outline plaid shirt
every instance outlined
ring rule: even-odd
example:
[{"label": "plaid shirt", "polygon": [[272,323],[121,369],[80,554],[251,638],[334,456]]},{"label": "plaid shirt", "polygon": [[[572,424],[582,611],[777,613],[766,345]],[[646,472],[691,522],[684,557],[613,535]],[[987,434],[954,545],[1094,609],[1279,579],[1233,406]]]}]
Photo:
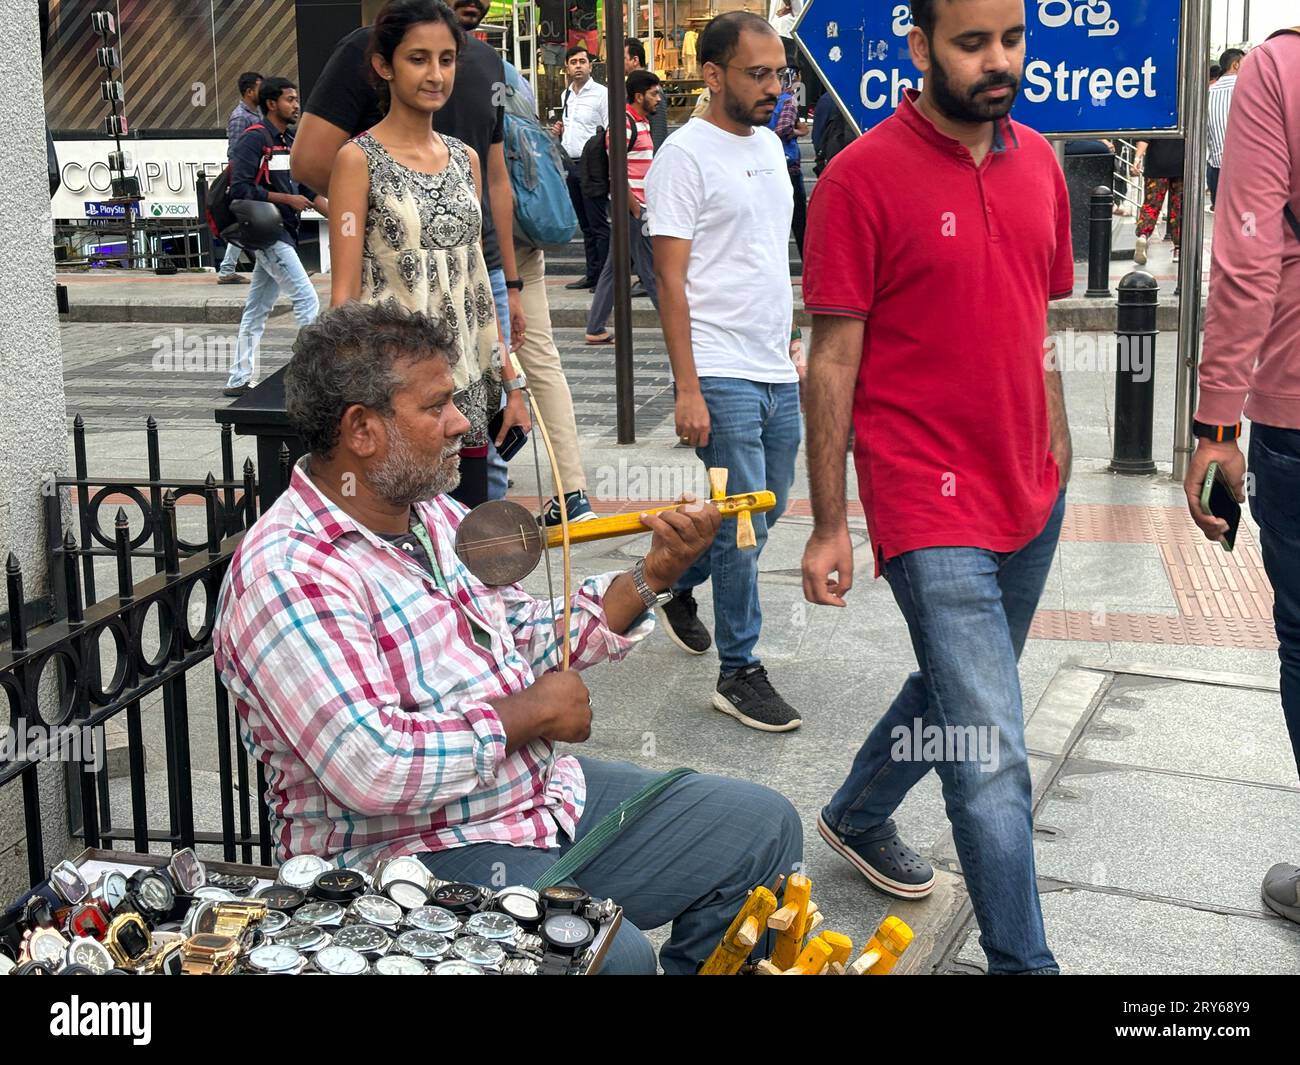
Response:
[{"label": "plaid shirt", "polygon": [[[288,489],[256,523],[237,548],[219,598],[214,646],[216,670],[236,702],[241,740],[266,769],[271,826],[281,860],[305,852],[369,870],[381,858],[488,842],[543,848],[557,847],[561,830],[572,838],[585,801],[585,781],[574,757],[556,757],[552,744],[539,738],[507,755],[505,729],[489,702],[524,690],[560,660],[552,603],[531,598],[518,586],[488,588],[476,580],[453,553],[455,531],[466,510],[445,495],[417,505],[451,594],[447,594],[413,557],[359,524],[319,493],[299,465]],[[601,598],[616,574],[584,580],[573,598],[574,667],[620,658],[654,627],[649,612],[625,635],[614,634],[606,624]],[[470,617],[492,636],[487,650],[475,642]]]}]

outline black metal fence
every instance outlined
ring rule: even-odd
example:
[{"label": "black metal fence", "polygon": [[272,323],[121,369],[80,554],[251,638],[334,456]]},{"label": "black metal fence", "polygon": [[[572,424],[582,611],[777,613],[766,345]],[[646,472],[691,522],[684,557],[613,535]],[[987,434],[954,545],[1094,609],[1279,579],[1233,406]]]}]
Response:
[{"label": "black metal fence", "polygon": [[[0,685],[8,696],[10,736],[41,736],[46,745],[0,756],[0,788],[21,782],[29,873],[34,884],[46,876],[38,764],[58,759],[67,762],[69,833],[94,848],[126,844],[134,851],[148,852],[150,843],[220,845],[224,860],[252,862],[254,846],[263,865],[271,859],[263,766],[250,770],[248,754],[234,735],[227,693],[211,669],[200,668],[212,657],[212,635],[218,592],[236,544],[257,515],[257,482],[251,459],[235,480],[230,427],[222,431],[222,479],[164,480],[157,426],[150,417],[145,430],[149,473],[144,480],[94,478],[88,472],[85,424],[79,415],[74,422],[74,477],[52,479],[45,486],[52,621],[34,629],[24,615],[24,575],[12,552],[6,566],[10,645],[0,649]],[[190,722],[191,680],[214,685],[220,829],[196,829]],[[161,692],[167,799],[165,824],[150,824],[146,785],[143,700]],[[105,723],[120,714],[126,719],[130,820],[122,827],[113,823],[107,758],[96,767],[85,752],[105,749]],[[204,539],[187,542],[177,530],[177,502],[188,496],[201,496],[205,521]],[[113,558],[116,570],[115,591],[99,598],[95,559]],[[77,531],[63,527],[62,497],[70,490],[75,501]],[[152,558],[154,573],[137,583],[132,560]],[[138,507],[143,521],[134,536],[124,505]],[[103,506],[117,504],[110,530],[103,528]]]}]

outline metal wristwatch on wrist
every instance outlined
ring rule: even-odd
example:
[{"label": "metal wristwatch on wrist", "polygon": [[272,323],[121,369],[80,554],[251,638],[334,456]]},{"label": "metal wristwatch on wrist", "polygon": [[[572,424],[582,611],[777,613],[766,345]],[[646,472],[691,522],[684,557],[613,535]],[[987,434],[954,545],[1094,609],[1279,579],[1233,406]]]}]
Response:
[{"label": "metal wristwatch on wrist", "polygon": [[527,387],[527,378],[523,373],[519,373],[513,378],[503,381],[502,386],[504,392],[508,394],[512,392],[520,390]]},{"label": "metal wristwatch on wrist", "polygon": [[670,589],[659,593],[654,592],[648,585],[645,578],[644,558],[638,559],[632,570],[632,576],[634,584],[643,604],[647,610],[664,605],[674,597]]}]

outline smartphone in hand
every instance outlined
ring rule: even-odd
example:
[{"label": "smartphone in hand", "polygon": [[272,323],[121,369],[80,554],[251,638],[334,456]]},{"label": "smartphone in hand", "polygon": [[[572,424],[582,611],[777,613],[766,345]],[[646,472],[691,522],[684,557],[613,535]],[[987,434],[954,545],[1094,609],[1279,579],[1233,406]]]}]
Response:
[{"label": "smartphone in hand", "polygon": [[1241,517],[1241,508],[1218,463],[1212,461],[1208,467],[1200,501],[1202,511],[1207,514],[1225,520],[1229,525],[1222,541],[1225,550],[1233,551]]},{"label": "smartphone in hand", "polygon": [[[523,447],[528,435],[518,425],[514,425],[508,432],[504,441],[497,448],[498,455],[502,461],[507,462]],[[490,422],[488,428],[489,437],[494,443],[500,433],[504,418],[504,408],[497,412]]]}]

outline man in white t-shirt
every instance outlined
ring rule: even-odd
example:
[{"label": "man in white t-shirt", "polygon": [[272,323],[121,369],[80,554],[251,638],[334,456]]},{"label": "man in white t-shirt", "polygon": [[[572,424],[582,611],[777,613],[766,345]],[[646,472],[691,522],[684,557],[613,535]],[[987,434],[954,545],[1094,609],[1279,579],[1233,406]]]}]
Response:
[{"label": "man in white t-shirt", "polygon": [[713,19],[698,38],[699,58],[710,97],[709,111],[669,136],[656,155],[646,180],[662,323],[676,386],[676,427],[680,442],[694,447],[706,466],[729,469],[728,492],[772,490],[778,499],[774,511],[753,516],[758,550],[738,549],[733,518],[675,587],[675,597],[663,609],[671,638],[685,650],[702,655],[710,646],[709,634],[697,619],[692,589],[711,578],[714,595],[714,629],[721,668],[712,706],[756,729],[785,732],[800,725],[799,714],[776,693],[754,651],[761,628],[757,562],[770,526],[785,508],[801,436],[798,377],[788,352],[794,311],[788,249],[794,199],[779,138],[766,127],[782,90],[778,71],[786,65],[782,42],[765,18],[734,11]]},{"label": "man in white t-shirt", "polygon": [[569,83],[562,97],[562,119],[554,124],[553,131],[560,138],[566,161],[569,192],[583,235],[586,263],[585,277],[566,285],[567,289],[595,289],[609,251],[610,229],[606,197],[589,197],[582,190],[579,165],[584,147],[599,127],[608,128],[608,90],[592,77],[591,56],[583,45],[575,45],[566,52],[565,70]]}]

